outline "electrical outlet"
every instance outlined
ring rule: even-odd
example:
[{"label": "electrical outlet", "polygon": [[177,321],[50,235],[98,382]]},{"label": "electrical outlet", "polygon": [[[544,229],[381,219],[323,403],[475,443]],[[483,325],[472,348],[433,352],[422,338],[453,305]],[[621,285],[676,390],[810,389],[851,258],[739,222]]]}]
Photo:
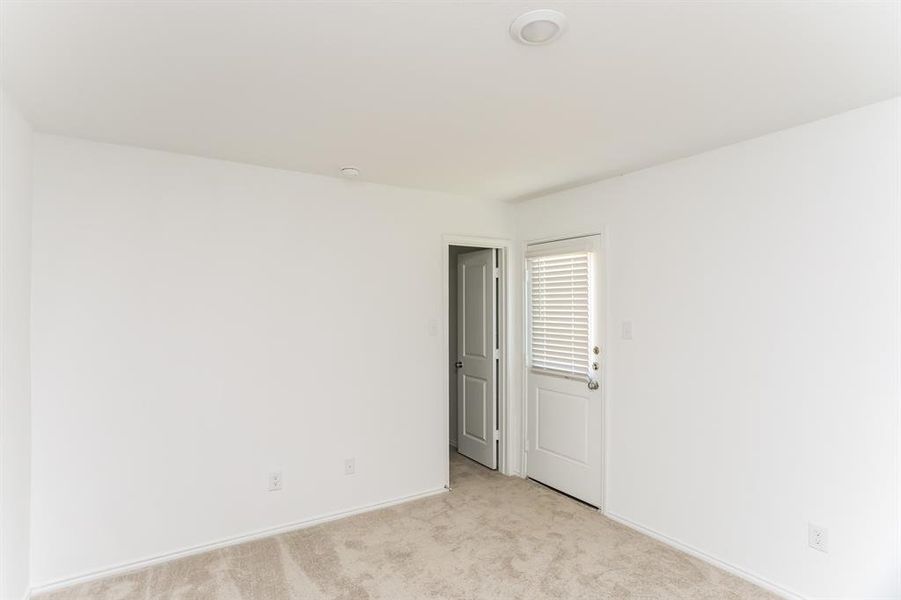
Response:
[{"label": "electrical outlet", "polygon": [[808,542],[810,547],[825,553],[828,553],[828,532],[825,528],[809,523],[808,526]]},{"label": "electrical outlet", "polygon": [[345,475],[351,475],[355,473],[355,458],[350,458],[345,460],[344,467],[344,471]]},{"label": "electrical outlet", "polygon": [[282,491],[282,473],[279,471],[269,473],[269,482],[268,491]]}]

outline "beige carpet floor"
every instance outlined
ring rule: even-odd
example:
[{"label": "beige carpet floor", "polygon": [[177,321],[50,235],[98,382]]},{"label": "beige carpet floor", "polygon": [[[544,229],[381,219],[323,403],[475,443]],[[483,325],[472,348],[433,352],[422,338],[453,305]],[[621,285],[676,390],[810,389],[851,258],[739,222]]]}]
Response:
[{"label": "beige carpet floor", "polygon": [[268,600],[373,599],[396,600],[445,599],[490,600],[536,599],[632,600],[776,598],[759,588],[605,518],[592,509],[530,481],[502,476],[452,453],[452,492],[168,563],[40,596],[41,600]]}]

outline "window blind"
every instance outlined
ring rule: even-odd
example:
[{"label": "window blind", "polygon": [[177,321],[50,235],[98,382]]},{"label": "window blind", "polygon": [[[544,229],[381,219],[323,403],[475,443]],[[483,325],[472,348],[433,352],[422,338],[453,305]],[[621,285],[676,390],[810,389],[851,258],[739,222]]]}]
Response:
[{"label": "window blind", "polygon": [[577,376],[587,376],[589,372],[590,340],[590,268],[591,252],[573,252],[564,254],[555,254],[528,258],[529,291],[529,348],[530,368]]}]

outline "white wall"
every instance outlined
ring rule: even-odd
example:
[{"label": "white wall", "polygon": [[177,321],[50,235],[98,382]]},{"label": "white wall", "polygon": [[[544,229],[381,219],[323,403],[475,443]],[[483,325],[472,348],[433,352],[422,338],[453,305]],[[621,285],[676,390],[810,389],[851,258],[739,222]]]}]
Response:
[{"label": "white wall", "polygon": [[[33,277],[33,584],[38,586],[124,563],[328,513],[444,487],[446,399],[443,388],[444,350],[441,346],[443,233],[511,237],[513,223],[506,205],[157,152],[39,135],[36,146]],[[283,470],[284,491],[267,492],[267,474],[274,469]],[[344,458],[356,457],[356,475],[343,476]]]},{"label": "white wall", "polygon": [[[518,236],[524,240],[598,231],[607,232],[610,331],[617,335],[624,320],[632,320],[635,340],[608,339],[608,510],[614,515],[670,537],[785,588],[815,598],[896,598],[901,597],[899,535],[899,408],[901,229],[901,191],[899,187],[899,99],[646,170],[518,205]],[[825,555],[807,547],[807,522],[828,527],[830,552]]]},{"label": "white wall", "polygon": [[7,94],[0,89],[0,600],[22,600],[27,592],[29,577],[30,374],[29,370],[30,354],[30,260],[32,193],[32,131]]}]

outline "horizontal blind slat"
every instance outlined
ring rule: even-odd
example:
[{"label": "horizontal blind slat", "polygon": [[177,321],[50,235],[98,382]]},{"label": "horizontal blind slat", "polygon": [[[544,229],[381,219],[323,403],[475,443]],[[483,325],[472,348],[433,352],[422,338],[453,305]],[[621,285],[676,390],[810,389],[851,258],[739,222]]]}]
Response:
[{"label": "horizontal blind slat", "polygon": [[589,361],[589,328],[590,320],[589,303],[590,281],[589,276],[590,254],[585,252],[533,257],[528,259],[530,304],[529,309],[529,339],[530,365],[534,368],[568,374],[587,374]]}]

